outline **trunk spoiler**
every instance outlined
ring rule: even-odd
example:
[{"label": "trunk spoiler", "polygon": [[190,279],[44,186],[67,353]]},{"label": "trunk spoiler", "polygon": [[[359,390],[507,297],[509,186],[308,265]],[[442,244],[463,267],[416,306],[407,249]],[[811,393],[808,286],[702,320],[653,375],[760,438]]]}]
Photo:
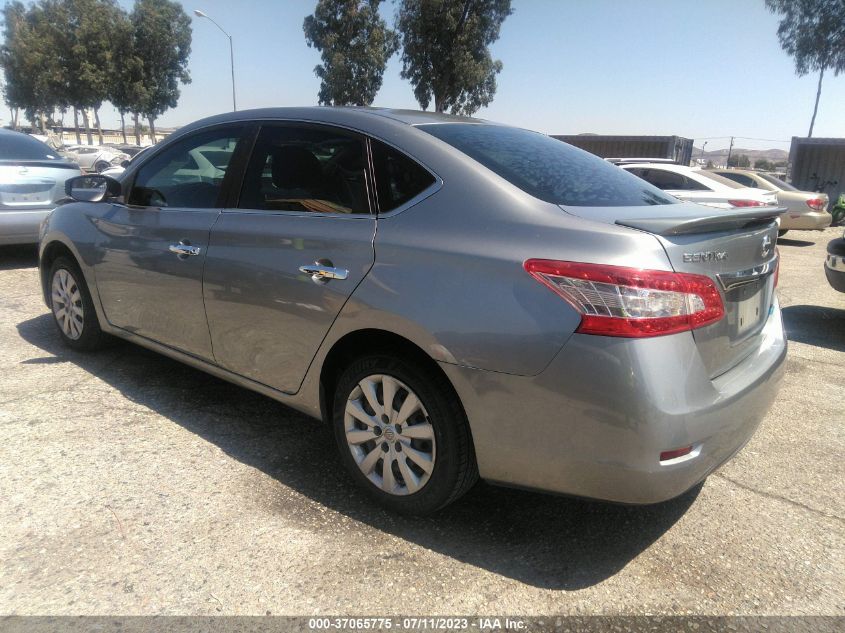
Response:
[{"label": "trunk spoiler", "polygon": [[672,235],[713,232],[733,230],[768,224],[787,211],[787,207],[758,207],[752,208],[722,212],[703,209],[701,214],[682,217],[657,217],[616,219],[616,224],[661,235]]}]

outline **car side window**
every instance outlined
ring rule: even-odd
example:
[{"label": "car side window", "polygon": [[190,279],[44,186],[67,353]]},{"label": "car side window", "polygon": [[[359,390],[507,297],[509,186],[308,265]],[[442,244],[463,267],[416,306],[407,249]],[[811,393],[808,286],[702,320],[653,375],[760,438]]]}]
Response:
[{"label": "car side window", "polygon": [[690,191],[709,191],[710,189],[701,183],[693,179],[688,177],[684,177],[684,189]]},{"label": "car side window", "polygon": [[676,173],[668,171],[656,169],[647,169],[640,177],[662,190],[685,190],[685,177]]},{"label": "car side window", "polygon": [[243,126],[227,126],[197,133],[180,140],[158,153],[139,169],[127,200],[129,205],[164,207],[193,208],[212,208],[217,206],[226,172],[230,164],[236,147],[244,132]]},{"label": "car side window", "polygon": [[327,126],[266,125],[261,128],[245,173],[238,206],[243,209],[340,214],[370,214],[367,184],[365,144],[361,137]]},{"label": "car side window", "polygon": [[384,213],[394,210],[421,193],[435,182],[434,176],[424,168],[409,157],[379,141],[372,139],[371,143],[375,182],[380,213]]},{"label": "car side window", "polygon": [[750,177],[745,175],[732,172],[718,172],[718,174],[729,179],[734,181],[746,187],[759,188],[759,185]]}]

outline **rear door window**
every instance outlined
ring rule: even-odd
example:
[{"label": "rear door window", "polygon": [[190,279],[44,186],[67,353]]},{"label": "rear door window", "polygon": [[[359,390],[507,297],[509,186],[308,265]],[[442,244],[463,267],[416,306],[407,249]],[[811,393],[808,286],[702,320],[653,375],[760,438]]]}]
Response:
[{"label": "rear door window", "polygon": [[264,125],[260,131],[245,173],[238,206],[243,209],[330,214],[370,214],[366,168],[366,155],[364,139],[357,135],[326,126],[307,125]]},{"label": "rear door window", "polygon": [[653,186],[596,156],[558,140],[536,132],[499,125],[470,123],[423,124],[417,127],[454,147],[532,196],[554,204],[577,206],[635,206],[673,204],[679,202]]},{"label": "rear door window", "polygon": [[656,187],[662,190],[684,190],[686,187],[686,179],[682,175],[669,171],[657,169],[644,169],[641,177]]},{"label": "rear door window", "polygon": [[372,154],[376,187],[379,209],[381,213],[392,211],[408,202],[435,183],[435,177],[423,167],[407,156],[379,141],[371,140]]}]

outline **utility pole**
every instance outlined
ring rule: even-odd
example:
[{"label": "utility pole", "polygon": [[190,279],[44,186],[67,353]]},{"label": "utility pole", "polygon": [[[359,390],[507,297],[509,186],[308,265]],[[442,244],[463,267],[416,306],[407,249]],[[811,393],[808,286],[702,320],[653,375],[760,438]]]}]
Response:
[{"label": "utility pole", "polygon": [[732,135],[730,142],[728,154],[726,163],[726,167],[729,167],[729,162],[731,157],[732,149],[734,142],[734,138]]}]

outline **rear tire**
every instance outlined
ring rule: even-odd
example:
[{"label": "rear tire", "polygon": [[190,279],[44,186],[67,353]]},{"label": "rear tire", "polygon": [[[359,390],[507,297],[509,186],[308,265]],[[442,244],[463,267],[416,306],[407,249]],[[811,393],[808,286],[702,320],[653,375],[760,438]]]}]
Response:
[{"label": "rear tire", "polygon": [[73,349],[80,351],[91,351],[101,348],[106,343],[106,336],[101,330],[90,293],[79,268],[75,261],[65,256],[59,256],[53,263],[50,269],[48,280],[48,296],[54,323],[64,344]]},{"label": "rear tire", "polygon": [[335,390],[332,420],[336,440],[344,465],[358,484],[381,505],[399,513],[422,515],[434,512],[453,502],[470,489],[478,479],[477,466],[466,416],[457,395],[443,375],[389,354],[373,354],[355,360],[343,371]]},{"label": "rear tire", "polygon": [[100,173],[111,166],[109,162],[103,161],[99,161],[95,163],[94,168],[95,172]]},{"label": "rear tire", "polygon": [[788,230],[778,230],[778,237],[781,237],[787,233],[788,233]]}]

